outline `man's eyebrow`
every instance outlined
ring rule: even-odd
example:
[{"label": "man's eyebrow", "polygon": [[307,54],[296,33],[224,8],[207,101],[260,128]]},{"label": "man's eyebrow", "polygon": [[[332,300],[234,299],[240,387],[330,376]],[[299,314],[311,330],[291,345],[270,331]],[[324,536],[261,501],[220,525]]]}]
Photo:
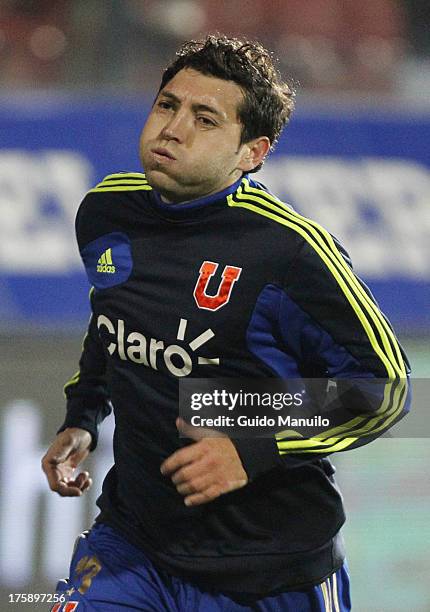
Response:
[{"label": "man's eyebrow", "polygon": [[168,98],[175,102],[179,103],[182,101],[176,95],[171,92],[164,90],[163,90],[159,92],[159,97],[161,97],[163,96]]},{"label": "man's eyebrow", "polygon": [[213,107],[210,106],[205,104],[193,104],[193,109],[197,111],[205,111],[215,115],[222,119],[225,119],[226,115],[225,113],[218,110]]},{"label": "man's eyebrow", "polygon": [[[192,105],[193,111],[204,111],[209,112],[217,116],[221,119],[226,119],[226,114],[209,105],[196,103]],[[161,97],[163,96],[179,104],[182,102],[180,98],[173,93],[165,90],[162,90],[159,95]]]}]

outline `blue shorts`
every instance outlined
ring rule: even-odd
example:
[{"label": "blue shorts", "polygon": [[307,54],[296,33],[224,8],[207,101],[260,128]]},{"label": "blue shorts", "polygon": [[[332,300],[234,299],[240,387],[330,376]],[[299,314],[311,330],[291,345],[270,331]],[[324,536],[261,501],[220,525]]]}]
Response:
[{"label": "blue shorts", "polygon": [[194,585],[156,568],[141,550],[135,547],[109,526],[100,523],[78,538],[70,568],[70,578],[58,582],[57,591],[63,601],[54,605],[51,612],[123,612],[134,611],[157,612],[324,612],[349,612],[351,608],[349,590],[349,577],[346,563],[334,574],[322,584],[298,592],[287,592],[255,601],[251,605],[238,603],[225,594],[204,592]]}]

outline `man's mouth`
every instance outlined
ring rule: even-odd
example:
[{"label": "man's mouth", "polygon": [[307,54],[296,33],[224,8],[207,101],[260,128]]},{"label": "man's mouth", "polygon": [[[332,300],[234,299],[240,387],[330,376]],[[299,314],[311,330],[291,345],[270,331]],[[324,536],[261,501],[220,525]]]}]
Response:
[{"label": "man's mouth", "polygon": [[157,159],[162,160],[176,160],[176,159],[172,153],[166,149],[161,147],[157,148],[151,149],[151,151]]}]

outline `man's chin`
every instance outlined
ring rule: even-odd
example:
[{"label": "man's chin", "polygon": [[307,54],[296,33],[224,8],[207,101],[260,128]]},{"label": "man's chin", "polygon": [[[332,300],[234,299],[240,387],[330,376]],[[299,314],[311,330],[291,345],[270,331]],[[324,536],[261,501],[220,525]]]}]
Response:
[{"label": "man's chin", "polygon": [[166,171],[162,168],[150,168],[148,169],[144,168],[147,181],[150,186],[162,196],[164,196],[169,199],[172,197],[172,194],[177,194],[178,190],[178,185],[176,181],[173,177],[167,175]]},{"label": "man's chin", "polygon": [[174,179],[168,176],[165,169],[163,168],[144,167],[145,171],[146,178],[150,186],[157,190],[157,191],[165,186],[173,186],[175,183]]}]

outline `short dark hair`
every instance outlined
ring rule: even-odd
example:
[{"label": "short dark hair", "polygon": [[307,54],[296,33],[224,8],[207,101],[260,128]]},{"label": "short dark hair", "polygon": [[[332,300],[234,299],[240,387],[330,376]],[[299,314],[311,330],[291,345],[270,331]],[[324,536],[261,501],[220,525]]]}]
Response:
[{"label": "short dark hair", "polygon": [[[237,38],[232,38],[222,35],[208,35],[205,39],[186,41],[177,52],[175,60],[166,68],[162,76],[159,92],[182,69],[191,68],[201,73],[237,83],[242,89],[244,96],[243,102],[238,109],[238,118],[243,125],[240,145],[260,136],[268,136],[272,150],[294,109],[295,92],[292,85],[283,80],[272,59],[270,52],[259,43]],[[252,171],[261,169],[262,163]]]}]

